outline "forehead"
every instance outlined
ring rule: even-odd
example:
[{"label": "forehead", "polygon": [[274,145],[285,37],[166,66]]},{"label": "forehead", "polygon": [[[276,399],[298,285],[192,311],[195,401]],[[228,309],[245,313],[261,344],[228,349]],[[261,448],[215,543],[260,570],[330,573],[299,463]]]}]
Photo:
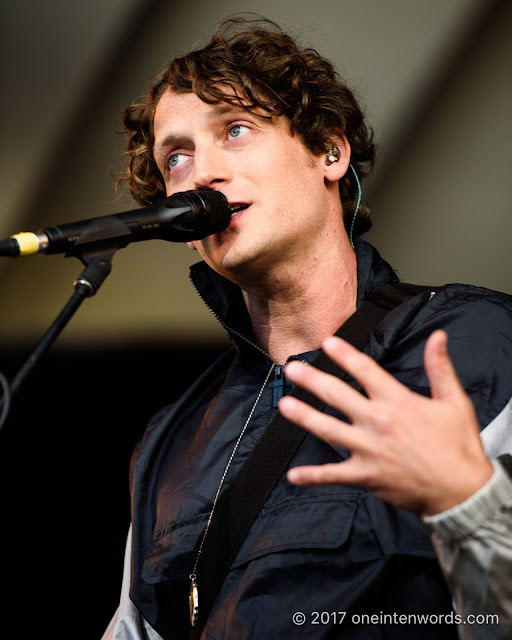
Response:
[{"label": "forehead", "polygon": [[194,93],[179,93],[168,89],[160,98],[156,106],[153,125],[156,138],[159,131],[170,126],[188,123],[196,127],[199,123],[207,123],[230,115],[247,114],[247,110],[240,106],[232,105],[226,102],[222,102],[215,104],[210,104],[203,101]]}]

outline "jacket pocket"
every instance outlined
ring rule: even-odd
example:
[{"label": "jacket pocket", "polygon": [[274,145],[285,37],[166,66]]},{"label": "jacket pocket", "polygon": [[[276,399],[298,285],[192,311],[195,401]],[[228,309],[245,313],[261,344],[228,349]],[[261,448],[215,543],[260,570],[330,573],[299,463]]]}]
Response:
[{"label": "jacket pocket", "polygon": [[361,494],[356,490],[340,491],[338,487],[337,493],[328,492],[297,498],[289,498],[264,508],[254,522],[235,559],[232,568],[238,567],[249,561],[267,554],[292,550],[337,549],[344,546],[351,536]]}]

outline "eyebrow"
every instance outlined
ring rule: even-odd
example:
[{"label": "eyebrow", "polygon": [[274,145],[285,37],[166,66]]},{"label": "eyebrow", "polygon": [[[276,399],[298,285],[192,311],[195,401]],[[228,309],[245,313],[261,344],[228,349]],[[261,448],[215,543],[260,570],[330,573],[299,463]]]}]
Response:
[{"label": "eyebrow", "polygon": [[162,141],[155,145],[153,145],[152,152],[154,158],[158,163],[158,158],[162,156],[167,148],[176,144],[176,142],[182,138],[182,136],[169,134],[164,137]]}]

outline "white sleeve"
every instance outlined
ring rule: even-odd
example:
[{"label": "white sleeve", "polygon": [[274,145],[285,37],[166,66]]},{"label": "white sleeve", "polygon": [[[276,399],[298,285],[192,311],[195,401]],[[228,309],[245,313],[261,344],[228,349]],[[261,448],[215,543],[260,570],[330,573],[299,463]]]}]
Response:
[{"label": "white sleeve", "polygon": [[129,597],[130,584],[131,564],[132,528],[130,525],[126,544],[120,601],[117,609],[102,637],[101,640],[162,640],[161,636],[152,628],[142,616]]},{"label": "white sleeve", "polygon": [[496,418],[487,425],[481,432],[481,439],[487,456],[491,459],[495,458],[499,455],[505,453],[512,453],[512,398]]}]

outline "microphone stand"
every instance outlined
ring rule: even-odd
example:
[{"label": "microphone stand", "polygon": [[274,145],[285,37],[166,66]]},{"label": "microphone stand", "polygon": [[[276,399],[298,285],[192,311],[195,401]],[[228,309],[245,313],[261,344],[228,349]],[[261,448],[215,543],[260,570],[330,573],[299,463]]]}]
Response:
[{"label": "microphone stand", "polygon": [[[76,243],[71,254],[80,259],[86,267],[74,282],[74,293],[44,335],[34,350],[19,370],[9,385],[5,388],[3,397],[0,401],[0,429],[5,420],[10,407],[11,395],[17,393],[26,378],[43,356],[47,352],[86,298],[94,296],[112,270],[112,258],[117,250],[127,244],[123,238],[111,238],[106,247],[104,243],[93,245],[83,245],[78,248]],[[7,381],[3,380],[4,388]]]}]

